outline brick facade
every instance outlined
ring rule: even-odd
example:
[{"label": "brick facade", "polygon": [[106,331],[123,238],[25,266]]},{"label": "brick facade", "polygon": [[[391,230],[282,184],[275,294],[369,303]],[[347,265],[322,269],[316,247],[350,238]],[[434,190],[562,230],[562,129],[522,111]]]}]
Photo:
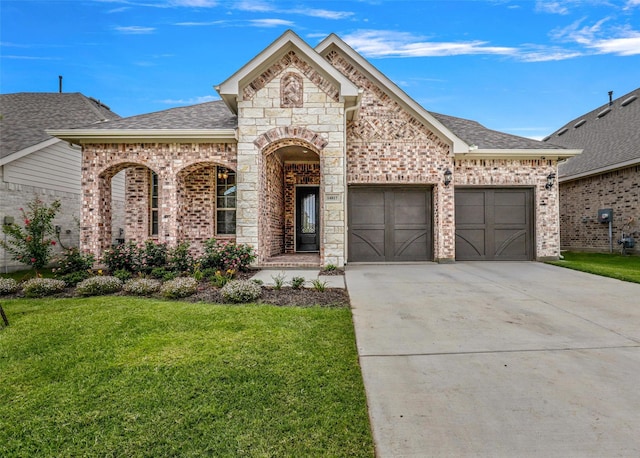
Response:
[{"label": "brick facade", "polygon": [[[83,147],[82,246],[98,256],[111,240],[110,178],[127,168],[127,204],[126,239],[141,241],[149,237],[149,173],[152,169],[159,177],[160,214],[158,240],[172,244],[184,239],[190,240],[198,248],[203,241],[215,235],[216,199],[215,166],[220,165],[236,171],[237,188],[236,241],[254,246],[258,264],[263,264],[272,257],[295,252],[295,186],[318,186],[320,191],[320,261],[322,265],[345,266],[347,250],[347,187],[361,185],[417,185],[433,189],[433,260],[444,262],[455,260],[455,186],[524,186],[535,190],[535,257],[541,259],[557,257],[560,248],[558,186],[545,190],[546,176],[557,169],[556,161],[540,160],[474,159],[454,160],[452,141],[435,133],[418,113],[410,112],[390,88],[379,87],[348,55],[335,50],[328,53],[321,72],[306,60],[304,54],[290,49],[275,61],[265,60],[269,66],[236,81],[243,86],[220,94],[233,97],[233,104],[237,104],[237,143],[88,144]],[[360,89],[359,106],[353,120],[347,121],[347,110],[336,81],[351,88],[351,97],[355,99],[354,88],[328,66],[330,65]],[[453,170],[453,183],[444,186],[444,171]],[[311,160],[300,160],[304,152]]]},{"label": "brick facade", "polygon": [[445,187],[443,183],[443,173],[448,168],[453,170],[453,157],[450,146],[439,138],[372,82],[345,58],[335,51],[326,56],[331,64],[364,91],[357,120],[347,123],[347,181],[348,185],[363,184],[382,184],[425,185],[433,187],[434,205],[433,237],[434,243],[434,259],[440,261],[449,261],[455,259],[454,212],[453,186]]},{"label": "brick facade", "polygon": [[549,160],[520,160],[487,159],[483,160],[456,160],[454,175],[454,185],[459,186],[507,187],[515,186],[526,187],[534,189],[535,249],[535,256],[537,260],[557,259],[560,252],[560,240],[558,231],[559,223],[559,193],[557,184],[548,190],[545,187],[549,173],[557,171],[557,162]]},{"label": "brick facade", "polygon": [[191,227],[198,203],[191,198],[205,188],[206,168],[219,165],[236,170],[236,145],[223,143],[147,143],[141,144],[88,144],[83,146],[82,179],[83,190],[80,245],[82,249],[93,253],[98,259],[104,250],[111,245],[112,233],[111,179],[116,173],[126,169],[126,216],[125,239],[140,242],[149,238],[149,173],[151,169],[158,175],[159,187],[159,228],[157,240],[173,245],[187,234],[195,244],[194,249],[199,250],[198,243],[211,235],[214,221],[209,212],[206,222],[199,222],[195,228]]},{"label": "brick facade", "polygon": [[[634,218],[634,222],[624,228],[627,232],[634,231],[640,231],[640,166],[635,166],[602,174],[561,183],[560,188],[561,201],[560,208],[560,224],[561,246],[563,250],[608,252],[610,248],[609,243],[608,224],[602,224],[597,221],[598,209],[613,208],[612,237],[614,251],[618,251],[619,247],[616,242],[621,236],[623,226],[630,218]],[[631,252],[640,253],[640,248],[637,243],[635,249]]]}]

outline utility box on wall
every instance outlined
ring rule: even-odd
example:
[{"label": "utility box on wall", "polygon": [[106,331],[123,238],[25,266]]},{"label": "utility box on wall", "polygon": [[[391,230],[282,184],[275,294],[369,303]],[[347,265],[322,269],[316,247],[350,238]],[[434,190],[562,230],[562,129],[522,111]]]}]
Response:
[{"label": "utility box on wall", "polygon": [[609,208],[607,209],[599,209],[598,212],[598,222],[603,224],[610,223],[613,221],[613,209]]}]

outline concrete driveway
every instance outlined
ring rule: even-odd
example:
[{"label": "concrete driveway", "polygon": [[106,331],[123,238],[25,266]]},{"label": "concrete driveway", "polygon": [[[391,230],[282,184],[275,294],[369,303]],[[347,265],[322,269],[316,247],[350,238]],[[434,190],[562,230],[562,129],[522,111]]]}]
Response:
[{"label": "concrete driveway", "polygon": [[357,341],[377,453],[381,457],[485,457],[640,457],[640,284],[633,284],[538,263],[470,263],[394,265],[349,265],[345,276],[351,299]]}]

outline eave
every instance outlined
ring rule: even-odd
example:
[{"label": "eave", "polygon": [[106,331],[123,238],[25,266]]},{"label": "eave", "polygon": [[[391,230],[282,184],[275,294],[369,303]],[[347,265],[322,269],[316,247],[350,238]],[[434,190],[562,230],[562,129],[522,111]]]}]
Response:
[{"label": "eave", "polygon": [[603,167],[569,175],[559,175],[558,180],[560,183],[572,181],[614,171],[623,169],[634,166],[640,166],[640,158],[636,158],[631,160],[610,165]]},{"label": "eave", "polygon": [[237,129],[69,129],[67,130],[46,130],[47,134],[75,144],[102,143],[177,143],[182,142],[205,143],[216,142],[237,143]]},{"label": "eave", "polygon": [[61,141],[60,139],[56,138],[51,138],[44,141],[12,153],[0,159],[0,166],[4,165],[19,159],[39,150],[43,149],[47,147],[55,144]]},{"label": "eave", "polygon": [[502,159],[525,160],[529,159],[534,160],[558,160],[570,158],[582,153],[582,149],[475,149],[465,152],[455,152],[455,159]]}]

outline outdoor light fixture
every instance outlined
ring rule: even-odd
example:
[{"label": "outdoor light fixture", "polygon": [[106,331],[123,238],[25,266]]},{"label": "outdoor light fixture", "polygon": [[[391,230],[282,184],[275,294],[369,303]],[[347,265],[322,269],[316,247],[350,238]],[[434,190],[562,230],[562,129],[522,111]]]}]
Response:
[{"label": "outdoor light fixture", "polygon": [[546,181],[545,189],[549,190],[553,187],[556,176],[555,173],[551,172],[547,177],[547,183]]},{"label": "outdoor light fixture", "polygon": [[225,179],[225,181],[228,177],[228,172],[226,168],[219,168],[218,173],[218,179]]},{"label": "outdoor light fixture", "polygon": [[444,173],[444,185],[447,186],[451,183],[452,179],[452,173],[450,169],[448,168],[447,168]]}]

